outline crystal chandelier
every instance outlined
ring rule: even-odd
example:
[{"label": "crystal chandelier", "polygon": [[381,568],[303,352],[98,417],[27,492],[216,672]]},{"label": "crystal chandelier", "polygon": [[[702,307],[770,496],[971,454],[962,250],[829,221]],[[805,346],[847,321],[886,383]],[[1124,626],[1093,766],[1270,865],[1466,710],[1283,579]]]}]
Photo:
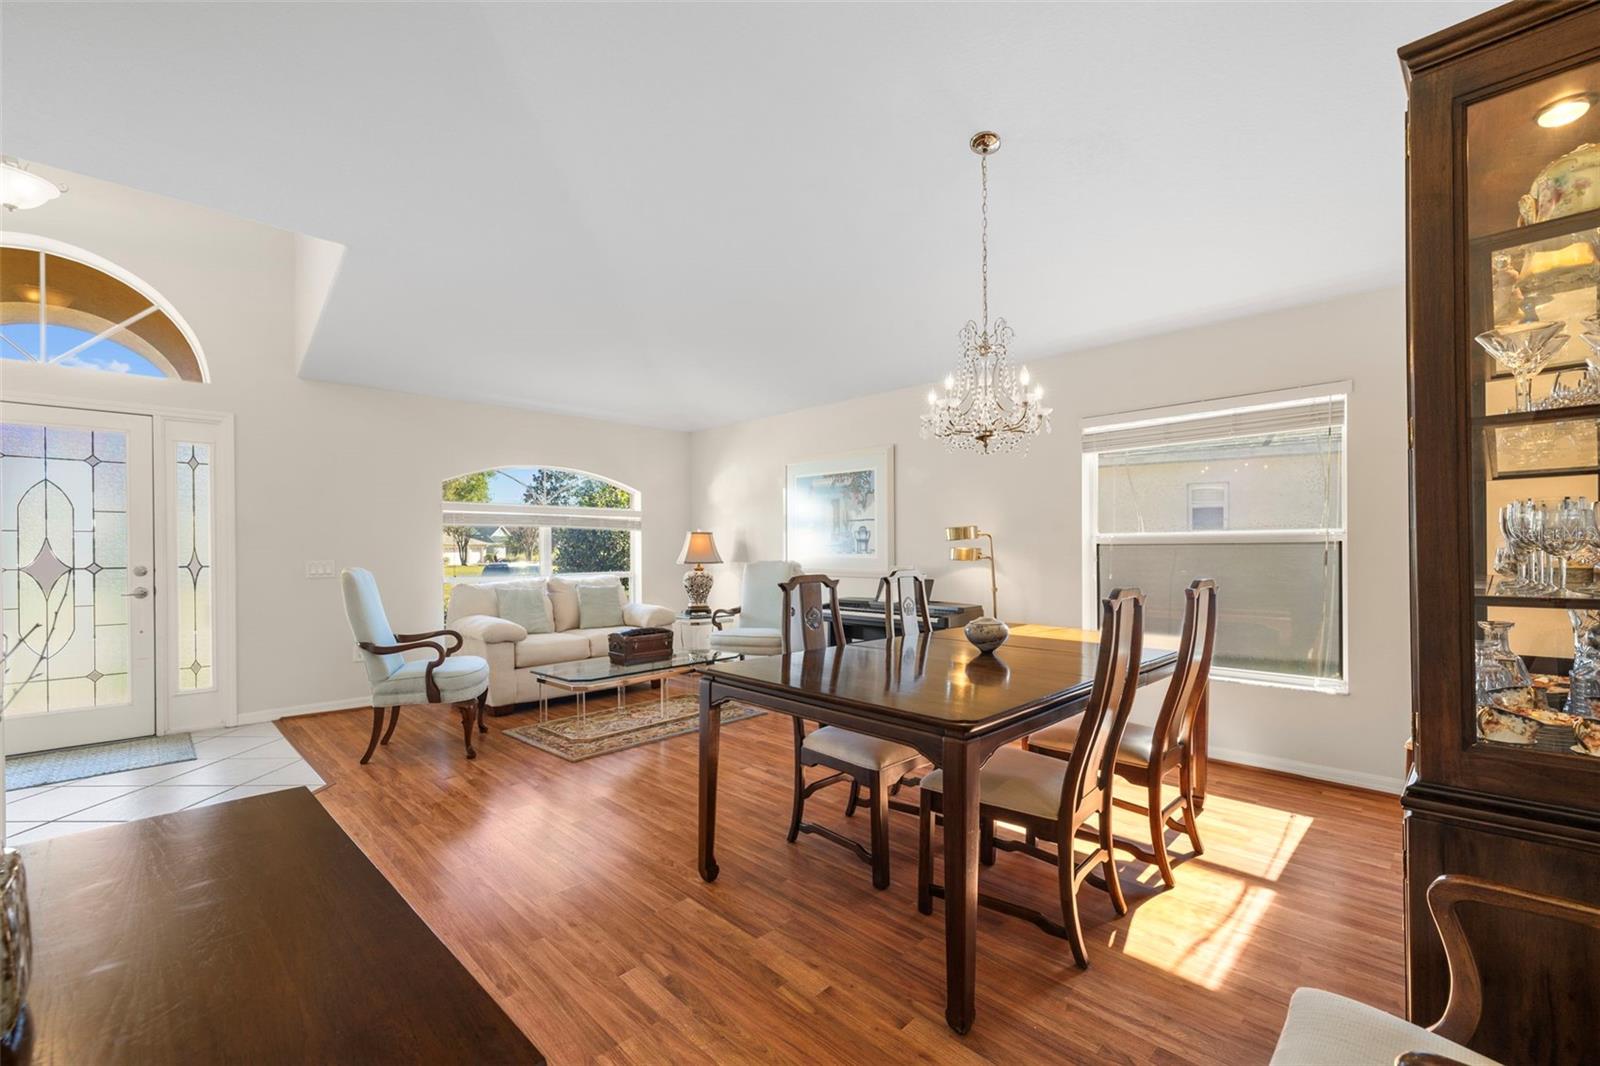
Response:
[{"label": "crystal chandelier", "polygon": [[928,393],[928,411],[922,417],[922,436],[942,439],[949,451],[997,452],[1026,451],[1030,438],[1050,430],[1050,408],[1041,405],[1042,387],[1032,383],[1026,366],[1014,370],[1006,353],[1013,332],[1002,318],[990,323],[988,312],[988,221],[987,158],[1000,149],[1000,135],[987,130],[972,136],[968,146],[980,157],[981,203],[981,324],[969,320],[959,334],[963,353],[955,372],[945,377],[942,391],[936,387]]}]

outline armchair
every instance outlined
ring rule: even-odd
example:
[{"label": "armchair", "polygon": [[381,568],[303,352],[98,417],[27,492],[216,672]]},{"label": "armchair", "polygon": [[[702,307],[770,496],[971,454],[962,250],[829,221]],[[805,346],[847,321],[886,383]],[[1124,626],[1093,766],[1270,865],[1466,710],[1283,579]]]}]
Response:
[{"label": "armchair", "polygon": [[[474,656],[453,656],[463,645],[462,635],[450,629],[411,634],[396,634],[389,623],[373,575],[365,569],[352,568],[342,571],[341,582],[347,616],[355,641],[362,652],[372,693],[373,721],[370,742],[360,762],[366,765],[381,742],[386,746],[396,727],[400,706],[410,704],[453,704],[461,716],[467,759],[476,758],[473,737],[474,718],[480,733],[488,731],[482,720],[490,670],[484,659]],[[425,649],[434,653],[432,659],[405,660],[402,652]],[[384,708],[389,708],[388,728],[383,730]]]},{"label": "armchair", "polygon": [[[760,561],[747,564],[744,571],[740,607],[713,611],[711,618],[713,629],[709,642],[711,650],[747,655],[777,655],[784,651],[783,631],[786,621],[783,617],[784,597],[780,585],[799,575],[801,570],[797,563],[786,561]],[[737,617],[739,621],[737,628],[724,628],[724,622]]]}]

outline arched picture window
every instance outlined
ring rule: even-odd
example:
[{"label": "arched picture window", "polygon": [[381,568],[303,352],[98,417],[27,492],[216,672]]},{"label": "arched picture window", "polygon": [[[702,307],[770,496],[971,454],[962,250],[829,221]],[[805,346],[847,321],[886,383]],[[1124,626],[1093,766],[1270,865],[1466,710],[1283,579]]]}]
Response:
[{"label": "arched picture window", "polygon": [[198,382],[206,380],[204,360],[194,336],[174,310],[155,292],[128,273],[85,253],[80,257],[9,241],[0,246],[0,359]]}]

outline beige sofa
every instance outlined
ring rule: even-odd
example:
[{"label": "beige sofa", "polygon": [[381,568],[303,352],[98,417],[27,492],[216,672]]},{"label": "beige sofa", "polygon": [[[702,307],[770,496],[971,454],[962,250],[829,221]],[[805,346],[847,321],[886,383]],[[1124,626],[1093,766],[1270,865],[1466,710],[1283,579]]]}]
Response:
[{"label": "beige sofa", "polygon": [[[538,700],[544,687],[529,671],[530,667],[607,655],[609,634],[623,628],[643,626],[671,627],[676,615],[670,608],[631,602],[616,577],[570,578],[553,577],[454,585],[451,591],[446,626],[462,635],[462,654],[481,657],[489,664],[489,713],[504,714],[519,704]],[[543,589],[554,632],[530,634],[522,626],[499,616],[498,590],[508,588]],[[624,627],[579,629],[579,599],[577,589],[579,585],[613,585],[622,604]],[[549,696],[564,695],[564,690],[550,689]]]}]

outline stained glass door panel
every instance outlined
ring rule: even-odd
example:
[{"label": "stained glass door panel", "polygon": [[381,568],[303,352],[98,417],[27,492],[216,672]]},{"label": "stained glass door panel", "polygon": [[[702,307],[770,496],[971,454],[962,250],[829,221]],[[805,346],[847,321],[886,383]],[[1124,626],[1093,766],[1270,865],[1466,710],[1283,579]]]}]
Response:
[{"label": "stained glass door panel", "polygon": [[147,417],[18,404],[0,404],[0,607],[5,655],[0,697],[4,704],[4,748],[10,755],[153,734],[155,693],[151,424]]}]

